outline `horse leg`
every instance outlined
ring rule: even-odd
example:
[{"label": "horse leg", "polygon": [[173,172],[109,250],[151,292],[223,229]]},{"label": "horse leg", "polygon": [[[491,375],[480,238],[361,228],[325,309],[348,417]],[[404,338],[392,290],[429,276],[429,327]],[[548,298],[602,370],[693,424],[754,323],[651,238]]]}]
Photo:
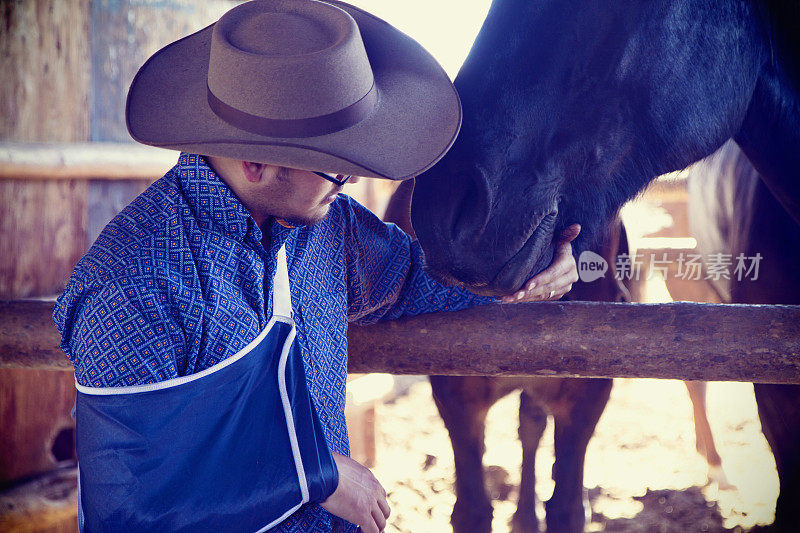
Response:
[{"label": "horse leg", "polygon": [[696,449],[706,460],[708,464],[708,482],[716,482],[720,490],[726,490],[736,488],[728,480],[722,466],[722,462],[715,445],[707,415],[706,400],[707,383],[702,381],[684,381],[692,404],[696,438]]},{"label": "horse leg", "polygon": [[535,402],[527,392],[523,390],[520,397],[519,428],[519,436],[522,447],[522,463],[518,505],[511,522],[511,533],[537,533],[539,529],[539,523],[536,514],[537,497],[535,491],[535,456],[541,437],[545,430],[547,422],[547,414],[539,403]]},{"label": "horse leg", "polygon": [[800,386],[794,385],[764,384],[755,383],[754,387],[755,397],[763,432],[771,448],[775,459],[780,485],[780,492],[776,504],[776,514],[773,526],[777,532],[796,532],[800,530],[800,457]]},{"label": "horse leg", "polygon": [[584,507],[583,471],[586,448],[608,400],[612,385],[612,379],[573,379],[564,381],[564,385],[573,391],[564,395],[561,405],[550,405],[554,418],[555,435],[554,440],[555,462],[553,468],[554,492],[551,498],[545,503],[547,531],[551,533],[563,532],[568,533],[583,532],[588,509]]},{"label": "horse leg", "polygon": [[[493,511],[490,499],[485,488],[482,459],[485,449],[484,439],[485,417],[495,398],[491,398],[486,392],[486,387],[480,386],[485,378],[450,376],[429,376],[434,399],[440,414],[449,433],[454,453],[456,500],[451,518],[454,533],[490,533]],[[465,385],[466,382],[474,383],[475,387]]]}]

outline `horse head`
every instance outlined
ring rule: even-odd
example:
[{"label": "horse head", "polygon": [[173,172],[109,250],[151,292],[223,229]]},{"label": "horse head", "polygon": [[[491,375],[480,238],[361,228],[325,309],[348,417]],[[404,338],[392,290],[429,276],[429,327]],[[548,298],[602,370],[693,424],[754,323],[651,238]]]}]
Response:
[{"label": "horse head", "polygon": [[465,284],[477,293],[509,294],[551,262],[559,230],[577,221],[584,229],[574,245],[577,252],[596,243],[614,213],[656,176],[682,168],[711,153],[738,132],[749,111],[763,65],[770,60],[769,40],[759,8],[744,0],[624,1],[620,2],[495,0],[470,52],[455,81],[464,110],[463,126],[455,144],[442,161],[418,178],[412,206],[412,219],[431,274],[446,282]]}]

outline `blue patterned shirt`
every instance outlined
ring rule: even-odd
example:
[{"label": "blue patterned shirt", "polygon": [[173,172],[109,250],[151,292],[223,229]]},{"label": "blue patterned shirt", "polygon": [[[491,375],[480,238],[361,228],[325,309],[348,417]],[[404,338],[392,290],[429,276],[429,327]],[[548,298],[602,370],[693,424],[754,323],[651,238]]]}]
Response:
[{"label": "blue patterned shirt", "polygon": [[[393,224],[386,224],[349,197],[339,194],[321,223],[291,229],[271,221],[269,250],[262,245],[262,231],[226,184],[211,169],[201,155],[181,154],[177,165],[147,189],[110,222],[77,265],[55,308],[54,319],[62,336],[62,348],[74,365],[77,382],[92,387],[129,386],[156,382],[201,371],[240,351],[261,332],[271,317],[272,278],[278,249],[286,243],[293,306],[309,389],[318,412],[329,447],[340,454],[350,455],[344,411],[347,364],[347,321],[362,324],[438,310],[455,310],[491,301],[461,289],[440,285],[423,272],[421,247]],[[275,531],[354,531],[354,526],[309,503],[277,527]]]}]

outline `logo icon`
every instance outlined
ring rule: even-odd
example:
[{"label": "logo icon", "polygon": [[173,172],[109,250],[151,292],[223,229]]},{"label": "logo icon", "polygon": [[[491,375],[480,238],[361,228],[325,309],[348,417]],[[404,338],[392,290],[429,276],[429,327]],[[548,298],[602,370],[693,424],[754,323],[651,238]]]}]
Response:
[{"label": "logo icon", "polygon": [[580,280],[587,283],[594,281],[604,276],[608,268],[607,262],[603,257],[592,251],[586,250],[581,253],[578,260],[578,272]]}]

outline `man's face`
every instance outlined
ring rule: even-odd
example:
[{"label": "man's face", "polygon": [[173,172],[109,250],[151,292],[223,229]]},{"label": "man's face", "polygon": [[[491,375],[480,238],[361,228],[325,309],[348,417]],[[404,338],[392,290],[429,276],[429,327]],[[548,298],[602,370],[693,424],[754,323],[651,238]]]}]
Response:
[{"label": "man's face", "polygon": [[[327,180],[310,171],[242,161],[222,157],[204,156],[208,162],[219,176],[228,184],[256,221],[260,226],[269,216],[280,218],[294,225],[312,225],[322,220],[326,215],[331,204],[343,187]],[[352,176],[347,183],[355,183],[359,179]]]},{"label": "man's face", "polygon": [[[330,182],[310,171],[281,167],[275,171],[274,178],[271,182],[270,191],[273,215],[282,218],[291,224],[300,225],[310,225],[319,222],[326,216],[330,205],[343,187]],[[358,178],[351,178],[347,183],[354,183]]]}]

